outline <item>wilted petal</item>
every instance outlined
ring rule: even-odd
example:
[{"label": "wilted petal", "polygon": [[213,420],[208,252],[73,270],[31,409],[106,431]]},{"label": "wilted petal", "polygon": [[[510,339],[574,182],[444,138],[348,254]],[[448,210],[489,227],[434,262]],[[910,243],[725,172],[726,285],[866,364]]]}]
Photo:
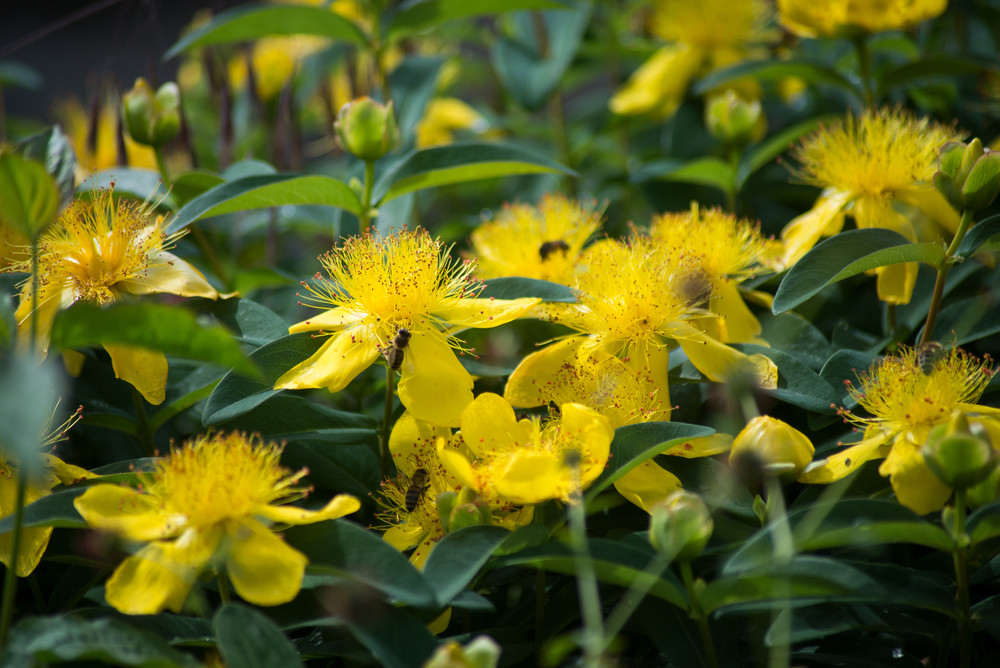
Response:
[{"label": "wilted petal", "polygon": [[846,191],[833,190],[826,192],[818,199],[813,208],[797,217],[787,224],[780,234],[784,248],[782,263],[786,268],[792,266],[814,246],[822,236],[827,236],[838,233],[843,225],[843,210],[851,198],[851,193]]},{"label": "wilted petal", "polygon": [[300,389],[326,387],[331,393],[342,390],[360,373],[371,365],[380,355],[378,343],[372,332],[366,327],[358,327],[348,330],[337,332],[313,355],[306,360],[293,367],[279,378],[275,384],[275,389]]},{"label": "wilted petal", "polygon": [[245,520],[229,533],[229,548],[226,560],[226,569],[237,593],[247,601],[256,605],[278,605],[292,600],[298,594],[308,559],[258,522],[253,520]]}]

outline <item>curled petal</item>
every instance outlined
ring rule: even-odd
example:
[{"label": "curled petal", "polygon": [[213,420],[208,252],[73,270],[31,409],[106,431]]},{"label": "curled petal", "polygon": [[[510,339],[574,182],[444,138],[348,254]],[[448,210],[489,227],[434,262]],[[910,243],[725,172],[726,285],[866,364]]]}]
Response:
[{"label": "curled petal", "polygon": [[843,210],[851,198],[851,192],[834,190],[827,191],[817,200],[812,209],[800,215],[787,224],[781,233],[784,251],[781,263],[784,267],[792,266],[813,247],[822,236],[829,236],[838,233],[843,225]]},{"label": "curled petal", "polygon": [[237,593],[248,602],[258,605],[278,605],[292,600],[298,594],[308,559],[258,522],[253,520],[244,520],[229,532],[229,548],[226,560],[227,571]]},{"label": "curled petal", "polygon": [[762,327],[759,321],[746,305],[735,282],[731,281],[715,281],[716,297],[711,300],[711,310],[722,317],[722,336],[720,340],[724,343],[739,343],[751,341],[761,333]]},{"label": "curled petal", "polygon": [[708,337],[686,323],[676,323],[673,331],[685,353],[696,368],[710,379],[717,382],[724,382],[731,374],[749,370],[763,389],[773,389],[777,387],[777,369],[772,360],[760,354],[748,355]]},{"label": "curled petal", "polygon": [[879,469],[879,474],[890,477],[890,483],[900,503],[918,514],[923,515],[942,508],[951,495],[952,489],[943,483],[927,465],[919,448],[905,439],[898,439],[893,445],[891,451]]},{"label": "curled petal", "polygon": [[290,369],[275,382],[275,389],[299,389],[325,387],[331,392],[341,391],[360,373],[371,365],[380,355],[378,344],[374,334],[366,327],[359,327],[334,333],[326,343],[311,357]]},{"label": "curled petal", "polygon": [[509,378],[504,391],[504,397],[513,406],[525,408],[538,406],[546,404],[549,395],[544,386],[558,376],[559,371],[567,364],[573,364],[582,341],[582,337],[570,337],[528,355],[520,362]]},{"label": "curled petal", "polygon": [[443,426],[458,426],[462,412],[473,399],[472,391],[473,383],[472,377],[459,362],[442,334],[433,329],[413,335],[406,350],[402,365],[401,379],[398,388],[400,400],[416,419]]},{"label": "curled petal", "polygon": [[350,495],[344,494],[338,494],[328,504],[318,511],[313,511],[294,506],[285,505],[279,506],[269,505],[263,507],[256,513],[260,516],[275,522],[292,525],[309,524],[342,517],[357,511],[361,507],[358,499]]},{"label": "curled petal", "polygon": [[47,454],[43,454],[42,458],[45,467],[51,470],[58,480],[60,482],[67,485],[87,479],[97,478],[97,476],[80,467],[66,463],[57,457]]},{"label": "curled petal", "polygon": [[511,450],[519,440],[524,441],[530,434],[520,434],[521,429],[511,405],[504,398],[492,393],[483,393],[473,401],[463,413],[461,423],[461,433],[466,445],[477,455],[499,454]]},{"label": "curled petal", "polygon": [[184,528],[186,521],[184,517],[173,517],[163,513],[158,500],[151,496],[125,486],[109,484],[104,484],[91,487],[73,501],[75,508],[91,527],[122,534],[126,539],[141,542],[161,539],[175,535]]},{"label": "curled petal", "polygon": [[960,216],[939,191],[934,188],[913,188],[915,189],[900,190],[895,193],[896,197],[902,201],[915,205],[932,219],[953,233],[957,231],[960,221]]},{"label": "curled petal", "polygon": [[710,456],[730,451],[734,436],[723,433],[717,433],[709,436],[699,437],[690,439],[665,451],[661,454],[691,458]]},{"label": "curled petal", "polygon": [[619,493],[626,499],[648,513],[651,506],[664,499],[672,493],[682,487],[680,480],[675,476],[652,461],[646,461],[619,478],[614,484]]},{"label": "curled petal", "polygon": [[133,346],[116,344],[103,344],[110,356],[116,377],[128,382],[152,405],[160,405],[164,400],[168,369],[166,357],[162,352]]},{"label": "curled petal", "polygon": [[608,419],[587,406],[570,403],[561,405],[562,421],[561,428],[562,434],[570,437],[581,446],[581,452],[583,459],[581,474],[581,482],[585,488],[603,472],[610,454],[610,445],[614,437],[614,429]]},{"label": "curled petal", "polygon": [[798,477],[799,481],[804,483],[827,484],[842,479],[854,471],[867,461],[885,456],[891,446],[884,436],[879,435],[862,441],[822,460],[815,461]]},{"label": "curled petal", "polygon": [[139,295],[157,293],[167,293],[187,297],[202,297],[215,300],[220,296],[200,271],[188,263],[167,251],[159,251],[150,255],[148,269],[140,276],[119,282],[115,287],[125,292]]},{"label": "curled petal", "polygon": [[446,323],[460,327],[487,328],[495,327],[525,316],[534,307],[542,301],[538,298],[524,298],[509,300],[501,299],[460,298],[449,300],[443,305],[434,309],[432,315]]},{"label": "curled petal", "polygon": [[877,277],[876,285],[879,300],[890,304],[901,305],[907,304],[911,301],[912,295],[918,275],[919,264],[915,262],[897,264],[879,267],[875,270]]}]

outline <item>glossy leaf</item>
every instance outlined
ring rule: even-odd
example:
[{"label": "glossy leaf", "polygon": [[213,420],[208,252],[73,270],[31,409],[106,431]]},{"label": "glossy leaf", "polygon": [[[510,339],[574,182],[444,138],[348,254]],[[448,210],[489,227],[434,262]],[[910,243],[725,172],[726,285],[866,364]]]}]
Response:
[{"label": "glossy leaf", "polygon": [[410,563],[407,558],[377,535],[343,519],[308,525],[292,527],[285,533],[288,543],[308,556],[310,561],[309,571],[315,573],[325,573],[367,584],[403,604],[423,608],[432,608],[436,606],[436,595],[422,575]]},{"label": "glossy leaf", "polygon": [[263,174],[239,178],[223,183],[196,197],[182,207],[167,227],[168,234],[181,229],[198,220],[228,213],[288,205],[324,205],[340,208],[355,214],[360,214],[361,204],[357,195],[344,183],[326,176],[293,174]]},{"label": "glossy leaf", "polygon": [[195,170],[181,174],[173,181],[171,195],[178,204],[182,206],[203,193],[225,182],[224,178],[212,172]]},{"label": "glossy leaf", "polygon": [[[85,491],[86,485],[78,485],[46,495],[27,505],[23,513],[23,523],[24,527],[48,526],[70,528],[86,528],[87,524],[73,506],[74,499]],[[0,534],[8,533],[14,529],[14,515],[9,515],[0,520]]]},{"label": "glossy leaf", "polygon": [[509,144],[497,144],[470,142],[416,150],[407,155],[377,181],[374,190],[374,200],[380,205],[407,193],[422,189],[502,176],[539,173],[560,173],[576,176],[575,172],[535,151]]},{"label": "glossy leaf", "polygon": [[480,298],[509,299],[529,298],[536,297],[548,302],[576,303],[578,294],[570,287],[547,281],[536,279],[520,277],[501,277],[485,280],[486,287],[479,296]]},{"label": "glossy leaf", "polygon": [[823,63],[803,60],[763,60],[761,61],[745,61],[730,67],[716,71],[698,81],[692,89],[697,94],[702,94],[735,81],[746,77],[764,80],[774,80],[789,77],[794,77],[802,79],[809,83],[831,85],[852,93],[860,102],[862,96],[857,86],[834,68]]},{"label": "glossy leaf", "polygon": [[691,183],[713,187],[725,192],[730,192],[734,187],[734,172],[732,167],[729,163],[714,157],[706,157],[693,160],[680,166],[676,169],[660,176],[661,180]]},{"label": "glossy leaf", "polygon": [[966,529],[971,539],[971,544],[976,545],[986,540],[1000,536],[1000,503],[992,503],[977,509],[969,518]]},{"label": "glossy leaf", "polygon": [[261,346],[280,338],[287,336],[288,324],[284,319],[266,307],[250,299],[238,298],[220,300],[200,300],[196,303],[200,310],[209,312],[221,323],[231,330],[240,341],[255,346]]},{"label": "glossy leaf", "polygon": [[345,622],[353,637],[371,653],[377,665],[387,668],[420,668],[433,652],[438,642],[425,625],[404,611],[387,606],[380,606],[357,618],[348,617]]},{"label": "glossy leaf", "polygon": [[213,621],[219,651],[227,666],[239,666],[247,668],[286,668],[303,665],[295,648],[281,630],[266,616],[254,609],[235,603],[229,603],[222,606],[214,616]]},{"label": "glossy leaf", "polygon": [[255,40],[262,37],[282,35],[310,35],[351,42],[360,45],[366,44],[367,39],[363,32],[351,21],[324,7],[315,7],[296,5],[261,5],[237,7],[219,13],[207,23],[183,35],[164,55],[165,61],[196,47]]},{"label": "glossy leaf", "polygon": [[828,285],[878,267],[908,262],[922,262],[935,266],[943,259],[944,251],[939,243],[911,243],[894,231],[877,228],[870,228],[847,231],[826,239],[811,250],[793,266],[785,276],[775,295],[772,311],[777,314],[791,309],[807,300]]},{"label": "glossy leaf", "polygon": [[438,76],[444,61],[442,57],[422,56],[413,55],[406,58],[395,68],[390,76],[390,83],[394,99],[394,110],[403,146],[411,146],[414,139],[415,129],[423,116],[428,103],[433,98],[437,86]]},{"label": "glossy leaf", "polygon": [[389,22],[388,33],[395,37],[435,27],[446,21],[488,14],[498,14],[510,11],[523,10],[566,9],[565,5],[553,0],[479,0],[472,2],[461,0],[410,0],[401,5]]},{"label": "glossy leaf", "polygon": [[766,315],[760,319],[763,330],[761,336],[774,348],[794,356],[814,370],[820,370],[834,353],[834,349],[820,330],[807,320],[794,313],[784,313],[777,315]]},{"label": "glossy leaf", "polygon": [[8,151],[0,155],[0,219],[29,239],[37,237],[56,217],[60,201],[60,197],[55,180],[46,170],[45,164]]},{"label": "glossy leaf", "polygon": [[509,531],[500,527],[488,526],[475,526],[465,528],[447,535],[437,544],[424,565],[423,573],[428,583],[434,591],[440,606],[445,606],[471,582],[499,545],[511,535]]},{"label": "glossy leaf", "polygon": [[977,252],[1000,250],[1000,215],[995,215],[978,222],[970,228],[957,249],[957,256],[968,257]]},{"label": "glossy leaf", "polygon": [[379,485],[381,476],[380,463],[373,447],[358,444],[374,444],[377,440],[376,430],[344,429],[326,429],[319,431],[275,435],[272,439],[287,442],[282,455],[282,464],[293,471],[308,467],[310,484],[333,493],[347,493],[363,498]]},{"label": "glossy leaf", "polygon": [[25,157],[36,160],[43,164],[46,170],[53,178],[56,184],[60,199],[60,206],[64,207],[72,200],[75,187],[75,172],[77,165],[75,153],[69,139],[58,125],[54,125],[44,132],[29,138],[20,143],[19,147]]},{"label": "glossy leaf", "polygon": [[797,358],[780,350],[754,344],[734,344],[733,347],[749,355],[758,354],[770,358],[778,368],[778,387],[774,389],[763,389],[759,391],[796,406],[818,413],[832,413],[836,411],[831,405],[837,402],[839,395],[830,384]]},{"label": "glossy leaf", "polygon": [[247,358],[229,332],[220,327],[203,327],[193,314],[183,308],[154,303],[117,303],[104,308],[85,302],[79,302],[68,309],[59,313],[52,326],[50,346],[54,349],[63,350],[101,345],[106,343],[128,345],[161,351],[170,355],[208,362],[235,369],[240,373],[255,374],[257,369]]},{"label": "glossy leaf", "polygon": [[826,380],[838,393],[840,397],[840,404],[849,409],[857,405],[857,401],[846,391],[846,381],[857,385],[859,375],[867,370],[878,357],[868,353],[850,350],[840,350],[829,358],[820,373],[820,377]]}]

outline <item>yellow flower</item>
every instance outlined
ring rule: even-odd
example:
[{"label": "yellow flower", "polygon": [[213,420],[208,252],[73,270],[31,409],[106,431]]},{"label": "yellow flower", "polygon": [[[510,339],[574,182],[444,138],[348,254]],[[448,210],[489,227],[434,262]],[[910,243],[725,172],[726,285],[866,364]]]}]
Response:
[{"label": "yellow flower", "polygon": [[463,101],[456,98],[436,98],[428,103],[422,118],[415,128],[417,148],[424,148],[452,143],[454,139],[454,132],[462,130],[468,130],[478,133],[484,132],[489,125],[485,118],[474,109]]},{"label": "yellow flower", "polygon": [[850,36],[852,30],[860,29],[870,33],[883,31],[908,29],[920,22],[940,15],[948,5],[946,0],[777,0],[782,24],[792,32],[807,37],[823,37]]},{"label": "yellow flower", "polygon": [[[959,217],[932,184],[939,149],[947,142],[961,139],[962,135],[951,128],[914,117],[901,109],[866,110],[860,117],[849,116],[843,121],[821,129],[804,140],[794,155],[802,165],[798,174],[805,182],[822,187],[824,191],[811,210],[792,220],[783,230],[781,236],[785,248],[782,262],[790,267],[815,245],[821,236],[830,236],[842,230],[845,213],[850,212],[859,228],[881,228],[894,230],[911,241],[937,239],[937,231],[921,229],[915,208],[952,232],[957,229]],[[894,304],[909,303],[917,273],[917,262],[876,268],[879,299]]]},{"label": "yellow flower", "polygon": [[151,147],[140,145],[119,130],[120,124],[117,100],[110,100],[100,105],[94,118],[77,99],[73,98],[56,104],[55,113],[73,147],[77,160],[77,178],[82,181],[92,171],[102,170],[121,165],[118,150],[119,134],[124,142],[126,164],[131,167],[153,169],[157,167],[154,153]]},{"label": "yellow flower", "polygon": [[885,457],[878,471],[888,478],[900,502],[917,513],[924,514],[941,508],[952,492],[927,466],[921,451],[932,428],[948,422],[954,413],[965,413],[970,424],[984,428],[994,443],[1000,443],[1000,409],[976,405],[991,375],[988,361],[981,361],[956,348],[930,367],[921,359],[916,348],[903,348],[899,354],[884,358],[859,377],[860,388],[849,387],[850,393],[871,416],[862,418],[847,410],[842,411],[845,419],[864,429],[862,440],[807,468],[799,480],[810,483],[829,483],[841,479],[867,461]]},{"label": "yellow flower", "polygon": [[[767,4],[756,0],[733,3],[725,0],[704,0],[700,2],[687,2],[683,0],[660,0],[655,4],[652,31],[659,37],[672,43],[661,48],[635,71],[625,85],[617,91],[610,101],[610,108],[614,113],[623,115],[650,114],[656,117],[671,116],[680,104],[692,79],[696,76],[737,63],[748,56],[756,43],[762,41],[768,16]],[[749,81],[741,85],[746,99],[759,97],[757,85]]]},{"label": "yellow flower", "polygon": [[[270,100],[276,97],[289,80],[295,77],[300,63],[308,56],[322,49],[328,43],[324,38],[300,35],[296,36],[269,37],[258,39],[253,43],[250,59],[254,77],[256,96],[262,100]],[[229,80],[233,88],[242,88],[247,82],[247,64],[245,55],[241,52],[230,59],[228,66]]]},{"label": "yellow flower", "polygon": [[730,453],[730,463],[748,455],[757,458],[762,466],[772,470],[783,478],[795,479],[811,461],[814,453],[814,447],[806,435],[782,421],[768,416],[759,416],[752,419],[734,439]]},{"label": "yellow flower", "polygon": [[[68,485],[94,476],[86,470],[67,463],[49,453],[42,453],[41,474],[38,479],[28,481],[25,499],[25,506],[49,494],[59,483]],[[23,528],[15,572],[18,577],[26,577],[37,567],[49,542],[53,526]],[[16,463],[0,457],[0,519],[9,516],[16,512],[18,467]],[[82,407],[53,431],[49,425],[43,431],[50,432],[39,446],[45,448],[65,438],[65,434],[81,417]],[[0,535],[0,562],[10,568],[13,532]]]},{"label": "yellow flower", "polygon": [[[57,313],[78,301],[106,304],[134,295],[161,293],[217,299],[218,294],[199,271],[170,252],[171,244],[184,233],[164,235],[164,217],[154,215],[154,203],[139,204],[122,199],[115,201],[111,190],[98,190],[85,197],[76,199],[39,240],[39,282],[37,302],[33,304],[31,280],[26,281],[21,291],[20,304],[15,314],[22,343],[30,341],[33,318],[38,320],[38,346],[47,350],[49,330]],[[166,358],[160,352],[126,346],[107,344],[116,376],[132,384],[150,403],[159,404],[164,398],[167,370]],[[20,270],[31,272],[30,261],[20,265]]]},{"label": "yellow flower", "polygon": [[650,227],[650,237],[670,251],[693,257],[699,269],[681,287],[694,294],[703,292],[712,294],[706,305],[712,316],[695,320],[695,325],[717,340],[726,343],[739,343],[751,341],[761,333],[761,324],[747,307],[737,287],[738,283],[750,277],[765,263],[766,247],[757,225],[717,209],[700,210],[696,203],[689,212],[665,214],[653,217]]},{"label": "yellow flower", "polygon": [[[577,485],[584,489],[602,473],[609,456],[614,430],[609,421],[592,409],[578,404],[565,404],[560,408],[561,418],[542,425],[538,418],[517,420],[510,404],[499,395],[484,393],[475,399],[463,413],[461,423],[461,443],[438,438],[437,454],[446,470],[487,499],[498,497],[515,505],[534,504],[553,499],[569,501]],[[574,480],[574,469],[567,459],[579,455],[579,481]]]},{"label": "yellow flower", "polygon": [[299,484],[306,470],[293,473],[278,465],[282,447],[237,432],[198,437],[158,461],[154,472],[140,473],[141,489],[109,484],[92,486],[73,503],[91,527],[118,533],[128,540],[146,544],[135,554],[125,559],[106,583],[106,598],[113,607],[127,614],[154,614],[166,608],[179,613],[199,573],[207,567],[224,566],[238,594],[255,605],[277,605],[292,600],[298,593],[308,559],[273,533],[271,523],[289,525],[308,524],[349,515],[360,507],[358,500],[348,495],[338,495],[319,511],[280,505],[304,497],[309,489]]},{"label": "yellow flower", "polygon": [[403,352],[399,390],[400,400],[417,419],[440,425],[457,425],[463,409],[472,401],[473,379],[456,358],[452,348],[461,350],[461,342],[452,335],[460,328],[492,328],[523,316],[541,300],[535,298],[503,300],[477,298],[484,285],[470,279],[475,263],[450,260],[447,247],[423,230],[411,231],[403,230],[389,236],[366,235],[350,238],[320,259],[329,277],[318,277],[310,289],[312,301],[329,308],[316,317],[291,326],[290,333],[313,331],[331,336],[315,355],[289,370],[276,381],[275,388],[294,389],[325,387],[332,392],[339,391],[383,354],[401,328],[409,331],[411,337]]},{"label": "yellow flower", "polygon": [[471,234],[473,252],[478,262],[478,275],[483,278],[518,276],[545,280],[573,286],[575,266],[585,244],[599,228],[601,212],[591,204],[573,202],[560,194],[545,194],[536,206],[522,204],[506,205],[494,220],[478,226]]}]

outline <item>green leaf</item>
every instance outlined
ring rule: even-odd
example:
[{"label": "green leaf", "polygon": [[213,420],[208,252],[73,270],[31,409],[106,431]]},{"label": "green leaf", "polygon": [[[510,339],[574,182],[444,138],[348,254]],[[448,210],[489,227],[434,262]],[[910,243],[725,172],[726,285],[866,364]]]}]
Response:
[{"label": "green leaf", "polygon": [[336,493],[349,493],[361,498],[366,497],[372,489],[378,488],[381,476],[380,463],[373,447],[355,446],[361,433],[366,433],[368,443],[374,444],[377,440],[375,430],[345,429],[327,429],[317,432],[309,432],[290,435],[279,435],[277,439],[288,442],[282,454],[282,465],[292,470],[309,469],[308,481],[315,487]]},{"label": "green leaf", "polygon": [[368,40],[364,33],[352,22],[325,7],[314,7],[294,5],[264,5],[237,7],[221,12],[210,21],[182,36],[164,55],[164,60],[168,60],[195,47],[255,40],[262,37],[282,35],[311,35],[352,42],[360,46],[366,45]]},{"label": "green leaf", "polygon": [[528,149],[508,144],[469,142],[416,150],[406,155],[388,172],[381,177],[374,187],[374,199],[380,205],[407,193],[422,189],[489,178],[519,174],[546,173],[560,173],[576,176],[575,172],[543,155]]},{"label": "green leaf", "polygon": [[228,331],[220,327],[203,327],[192,313],[183,308],[154,303],[117,303],[104,308],[85,302],[79,302],[57,315],[52,327],[50,344],[53,349],[64,350],[109,344],[129,345],[160,351],[169,355],[208,362],[233,369],[245,374],[256,374],[256,368],[243,353],[239,344]]},{"label": "green leaf", "polygon": [[[67,528],[86,528],[87,524],[76,510],[73,504],[74,499],[83,493],[88,485],[74,485],[73,487],[43,496],[26,506],[23,513],[23,527],[30,527],[49,526]],[[15,517],[11,514],[0,520],[0,534],[4,534],[13,530]]]},{"label": "green leaf", "polygon": [[[640,545],[638,540],[614,541],[602,539],[589,539],[589,547],[595,573],[599,581],[624,587],[630,587],[658,557],[650,545]],[[526,566],[552,572],[575,576],[577,572],[577,557],[567,545],[560,543],[548,543],[496,559],[496,566]],[[666,570],[660,574],[650,589],[649,594],[684,609],[688,608],[687,596],[681,584],[670,571]]]},{"label": "green leaf", "polygon": [[400,7],[390,20],[388,28],[389,35],[395,38],[411,33],[435,27],[446,21],[487,14],[500,14],[508,11],[523,10],[568,9],[566,5],[550,0],[478,0],[471,2],[464,0],[409,0]]},{"label": "green leaf", "polygon": [[847,231],[826,239],[811,250],[792,267],[783,279],[775,295],[772,310],[775,314],[784,312],[804,302],[828,285],[878,267],[908,262],[923,262],[936,267],[944,257],[944,250],[939,243],[911,243],[896,232],[886,229],[870,228]]},{"label": "green leaf", "polygon": [[172,186],[171,193],[175,201],[181,206],[207,191],[225,182],[221,176],[213,172],[194,170],[182,174],[175,179]]},{"label": "green leaf", "polygon": [[218,300],[203,299],[196,302],[199,311],[211,313],[217,320],[233,332],[240,341],[255,346],[261,346],[280,338],[287,336],[288,324],[282,317],[266,307],[254,301],[243,298],[231,298]]},{"label": "green leaf", "polygon": [[61,207],[67,206],[73,197],[75,186],[75,169],[77,165],[77,161],[71,142],[62,131],[59,125],[54,125],[46,131],[20,142],[18,146],[26,158],[37,160],[45,165],[46,171],[54,178],[59,194]]},{"label": "green leaf", "polygon": [[25,64],[10,60],[0,61],[0,87],[19,87],[34,91],[41,89],[43,82],[43,78],[37,70]]},{"label": "green leaf", "polygon": [[852,93],[859,102],[863,99],[862,93],[856,85],[833,68],[823,63],[803,60],[763,60],[761,61],[745,61],[724,69],[716,71],[698,81],[693,88],[693,92],[699,95],[746,77],[764,80],[774,80],[790,77],[797,77],[814,84],[828,84]]},{"label": "green leaf", "polygon": [[532,298],[540,298],[546,302],[577,303],[577,293],[570,287],[547,281],[536,279],[520,277],[501,277],[487,280],[485,288],[479,296],[480,298],[507,299]]},{"label": "green leaf", "polygon": [[801,137],[817,128],[824,119],[833,117],[814,117],[798,123],[768,138],[744,153],[736,170],[735,183],[736,191],[740,190],[748,178],[787,150]]},{"label": "green leaf", "polygon": [[690,183],[713,187],[725,192],[733,191],[735,178],[733,167],[728,163],[718,158],[712,157],[703,157],[687,162],[676,169],[660,176],[661,180]]},{"label": "green leaf", "polygon": [[309,572],[324,573],[367,584],[403,604],[421,608],[435,608],[437,604],[435,594],[425,579],[403,555],[373,532],[364,529],[345,520],[336,520],[309,525],[292,527],[286,533],[286,539],[289,544],[304,553],[310,559]]},{"label": "green leaf", "polygon": [[432,99],[437,88],[438,75],[444,62],[443,57],[414,55],[407,57],[395,68],[390,76],[390,83],[393,93],[396,118],[403,146],[411,146],[414,139],[415,128],[422,118],[428,103]]},{"label": "green leaf", "polygon": [[196,197],[181,208],[174,219],[167,226],[166,233],[170,234],[204,218],[248,210],[289,205],[324,205],[340,208],[358,215],[361,209],[361,203],[356,194],[344,183],[326,176],[291,174],[265,174],[244,177],[222,183]]},{"label": "green leaf", "polygon": [[713,434],[714,430],[710,427],[674,422],[648,422],[624,426],[615,430],[615,435],[611,445],[611,456],[605,470],[591,485],[586,491],[585,500],[589,502],[598,494],[635,467],[668,449],[680,444],[689,439]]},{"label": "green leaf", "polygon": [[375,660],[374,664],[386,668],[420,668],[431,655],[437,643],[436,638],[431,634],[426,625],[405,611],[387,606],[379,606],[372,610],[366,609],[367,615],[346,615],[344,621],[354,638],[370,652]]},{"label": "green leaf", "polygon": [[52,176],[47,172],[44,164],[35,160],[28,159],[9,151],[0,155],[0,220],[30,239],[35,238],[54,220],[58,211],[60,199],[56,183]]},{"label": "green leaf", "polygon": [[5,668],[27,668],[54,663],[92,661],[114,665],[142,668],[197,668],[201,664],[191,656],[169,646],[162,638],[151,632],[137,630],[122,622],[112,619],[87,620],[65,616],[26,618],[13,628],[3,655]]},{"label": "green leaf", "polygon": [[795,357],[777,349],[754,344],[733,344],[733,347],[749,355],[760,354],[770,358],[778,368],[778,387],[774,389],[760,389],[761,392],[807,410],[822,413],[834,413],[835,409],[830,405],[838,402],[840,396],[833,387],[805,364]]},{"label": "green leaf", "polygon": [[490,526],[473,526],[448,534],[434,547],[423,568],[423,573],[428,583],[435,592],[438,605],[444,607],[470,583],[500,544],[511,535],[509,531],[500,527]]},{"label": "green leaf", "polygon": [[1000,536],[1000,503],[992,503],[977,509],[969,518],[966,529],[971,539],[971,545],[976,545],[986,540]]},{"label": "green leaf", "polygon": [[238,666],[248,668],[283,668],[303,665],[295,648],[281,630],[270,619],[254,609],[235,603],[229,603],[220,608],[214,617],[213,622],[220,653],[227,666]]},{"label": "green leaf", "polygon": [[834,353],[834,349],[820,330],[807,320],[794,313],[784,313],[777,315],[764,315],[760,320],[763,330],[761,336],[774,348],[794,356],[815,370],[822,369],[828,360]]},{"label": "green leaf", "polygon": [[158,202],[164,207],[171,210],[176,209],[173,197],[168,194],[168,190],[163,184],[160,174],[156,170],[122,167],[115,167],[94,173],[77,187],[76,191],[80,197],[89,197],[94,190],[113,188],[116,197],[125,197],[140,201],[148,200]]},{"label": "green leaf", "polygon": [[982,220],[971,227],[957,249],[956,254],[966,258],[980,251],[987,252],[1000,250],[1000,215],[995,215]]},{"label": "green leaf", "polygon": [[881,73],[878,77],[875,98],[884,98],[892,89],[904,86],[932,83],[936,80],[944,80],[951,83],[956,76],[974,75],[995,69],[995,63],[960,57],[943,55],[935,56],[922,55],[920,59]]},{"label": "green leaf", "polygon": [[839,403],[849,409],[857,405],[857,401],[846,391],[845,381],[849,381],[853,384],[857,383],[859,373],[865,372],[878,357],[869,353],[851,350],[840,350],[828,359],[820,373],[820,377],[826,380],[832,388],[838,391],[840,398]]},{"label": "green leaf", "polygon": [[[57,399],[63,391],[63,376],[57,362],[50,360],[40,364],[33,356],[19,354],[10,356],[0,368],[0,423],[0,459],[15,460],[28,475],[33,476],[40,473],[40,447],[45,431],[51,428],[50,422]],[[9,471],[4,479],[10,484],[11,480]]]}]

